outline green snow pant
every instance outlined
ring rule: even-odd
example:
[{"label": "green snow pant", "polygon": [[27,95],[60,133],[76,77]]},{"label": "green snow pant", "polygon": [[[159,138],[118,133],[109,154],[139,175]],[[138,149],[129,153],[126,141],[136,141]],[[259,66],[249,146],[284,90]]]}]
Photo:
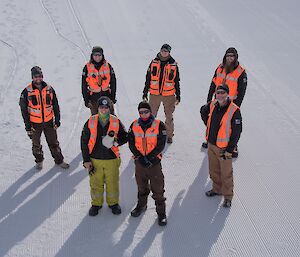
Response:
[{"label": "green snow pant", "polygon": [[92,198],[91,205],[102,206],[103,202],[104,184],[106,188],[106,201],[109,206],[111,206],[119,203],[119,168],[121,163],[121,159],[119,158],[107,160],[102,160],[90,158],[95,169],[95,173],[90,176],[90,186],[91,200]]}]

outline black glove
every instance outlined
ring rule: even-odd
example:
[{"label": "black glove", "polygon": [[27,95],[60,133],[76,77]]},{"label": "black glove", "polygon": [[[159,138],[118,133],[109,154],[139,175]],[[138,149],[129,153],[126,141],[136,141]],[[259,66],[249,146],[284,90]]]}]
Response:
[{"label": "black glove", "polygon": [[30,139],[32,139],[33,133],[35,130],[32,126],[30,130],[26,130],[27,134]]},{"label": "black glove", "polygon": [[112,100],[113,104],[116,104],[117,100],[115,99]]},{"label": "black glove", "polygon": [[181,101],[181,97],[178,95],[177,94],[176,99],[179,103]]},{"label": "black glove", "polygon": [[153,164],[152,163],[146,156],[140,156],[138,160],[141,165],[146,168],[151,168]]},{"label": "black glove", "polygon": [[148,101],[148,93],[144,93],[142,98],[144,101]]}]

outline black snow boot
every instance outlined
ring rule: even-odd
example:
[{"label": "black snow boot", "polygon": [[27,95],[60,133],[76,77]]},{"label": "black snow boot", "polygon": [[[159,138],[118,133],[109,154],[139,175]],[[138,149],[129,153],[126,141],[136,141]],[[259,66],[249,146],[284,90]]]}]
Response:
[{"label": "black snow boot", "polygon": [[103,208],[101,207],[103,206],[98,206],[92,205],[90,209],[89,210],[89,216],[94,216],[98,215],[99,209]]},{"label": "black snow boot", "polygon": [[167,139],[167,144],[172,144],[173,143],[173,139],[169,137]]},{"label": "black snow boot", "polygon": [[131,211],[131,215],[132,217],[136,217],[140,216],[142,212],[146,211],[147,207],[147,205],[146,205],[142,207],[138,205],[137,205],[135,209]]},{"label": "black snow boot", "polygon": [[203,142],[202,144],[202,148],[203,148],[207,149],[208,147],[208,143],[207,142]]},{"label": "black snow boot", "polygon": [[121,214],[121,208],[119,204],[116,204],[108,207],[111,208],[113,214],[117,215]]},{"label": "black snow boot", "polygon": [[205,195],[208,197],[213,197],[219,195],[220,195],[220,194],[213,191],[214,190],[210,190],[206,192],[205,191]]},{"label": "black snow boot", "polygon": [[159,226],[163,226],[167,225],[167,219],[165,214],[161,215],[158,215],[158,224]]},{"label": "black snow boot", "polygon": [[231,200],[227,199],[225,199],[224,198],[223,207],[228,208],[232,207],[231,206]]}]

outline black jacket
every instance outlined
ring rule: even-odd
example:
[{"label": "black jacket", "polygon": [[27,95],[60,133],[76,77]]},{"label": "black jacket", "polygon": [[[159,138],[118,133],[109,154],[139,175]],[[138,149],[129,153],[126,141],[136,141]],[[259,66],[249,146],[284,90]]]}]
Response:
[{"label": "black jacket", "polygon": [[[19,103],[21,110],[21,111],[25,126],[25,128],[28,132],[30,129],[31,131],[32,123],[30,120],[30,118],[28,110],[28,92],[26,88],[22,91],[20,98]],[[51,86],[52,90],[53,96],[52,102],[54,115],[54,124],[60,126],[60,110],[56,94],[53,88]],[[42,89],[46,87],[47,85],[47,83],[43,81],[42,84]],[[32,81],[33,89],[37,89],[37,88]],[[41,95],[41,90],[39,90],[40,92]]]},{"label": "black jacket", "polygon": [[[244,70],[238,79],[237,98],[233,100],[234,103],[240,107],[244,98],[247,86],[247,75],[245,70]],[[212,101],[213,96],[216,90],[216,86],[214,82],[212,80],[210,87],[207,99],[207,103],[208,102]],[[217,68],[214,74],[213,78],[217,77],[216,76],[216,72],[218,68]],[[239,64],[237,62],[237,66],[234,68],[236,69]]]},{"label": "black jacket", "polygon": [[[175,60],[170,56],[169,60],[163,61],[159,58],[159,54],[157,54],[156,58],[153,60],[160,61],[161,66],[160,67],[161,69],[159,81],[159,90],[161,89],[163,76],[163,71],[166,64],[171,64],[175,63]],[[151,66],[152,62],[151,62],[148,68],[146,75],[145,88],[144,86],[143,95],[145,96],[147,95],[150,88],[151,76]],[[177,65],[177,70],[175,80],[174,79],[175,84],[175,88],[176,92],[175,91],[176,99],[180,101],[180,93],[181,95],[180,88],[180,80],[179,69]]]},{"label": "black jacket", "polygon": [[[108,92],[110,91],[102,91],[98,93],[94,93],[90,96],[90,92],[88,89],[88,84],[86,81],[87,75],[88,73],[86,64],[85,67],[84,65],[82,76],[82,93],[85,104],[85,106],[87,106],[89,101],[97,102],[98,99],[102,96],[106,96],[110,98],[115,104],[116,100],[116,79],[115,75],[114,70],[111,65],[111,64],[108,63],[110,70],[110,77],[111,75],[110,85],[111,93]],[[104,57],[103,55],[103,59],[101,62],[97,63],[93,61],[92,62],[97,70],[101,70],[100,69],[104,62]]]},{"label": "black jacket", "polygon": [[[81,138],[81,149],[83,158],[83,162],[89,162],[91,157],[92,158],[93,158],[101,160],[106,160],[115,159],[117,158],[113,151],[112,150],[105,147],[102,143],[102,137],[106,136],[107,135],[107,131],[109,127],[109,121],[103,128],[100,122],[98,120],[97,132],[97,136],[95,145],[91,154],[89,154],[88,141],[89,143],[90,135],[91,135],[90,130],[88,127],[88,121],[87,121],[84,126],[82,131]],[[117,142],[119,146],[124,145],[127,141],[127,133],[122,123],[120,121],[120,123]]]},{"label": "black jacket", "polygon": [[[160,120],[159,129],[159,133],[157,139],[157,146],[146,156],[152,164],[156,164],[160,162],[162,160],[156,156],[161,153],[163,150],[165,146],[166,142],[166,129],[165,124],[161,121]],[[128,134],[128,141],[129,147],[134,156],[135,160],[142,156],[142,153],[136,148],[135,143],[135,136],[132,130],[133,124],[134,123],[132,123],[129,129]],[[138,122],[144,132],[149,128],[151,127],[153,120],[154,122],[154,118],[155,117],[151,116],[150,121],[146,123],[140,120],[139,118]]]},{"label": "black jacket", "polygon": [[[222,119],[222,118],[227,110],[230,103],[230,100],[228,99],[227,105],[223,106],[225,107],[220,107],[219,103],[217,102],[211,117],[210,129],[208,137],[208,142],[214,145],[216,145],[217,135],[220,128],[220,123]],[[236,110],[231,120],[231,129],[232,131],[228,145],[226,148],[226,152],[232,153],[239,140],[241,132],[242,132],[242,119],[241,114],[239,109],[237,110]],[[208,124],[207,123],[210,111],[210,103],[212,102],[210,102],[203,106],[202,106],[200,111],[202,119],[206,126]]]}]

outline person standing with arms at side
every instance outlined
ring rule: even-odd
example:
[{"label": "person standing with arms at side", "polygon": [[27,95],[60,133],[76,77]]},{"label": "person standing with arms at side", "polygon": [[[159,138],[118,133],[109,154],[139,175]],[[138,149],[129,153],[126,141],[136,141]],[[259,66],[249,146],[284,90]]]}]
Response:
[{"label": "person standing with arms at side", "polygon": [[167,44],[164,44],[154,60],[152,60],[147,71],[145,85],[143,92],[143,100],[148,101],[148,93],[150,90],[150,94],[149,103],[152,110],[152,114],[156,117],[161,103],[162,101],[164,108],[165,116],[166,118],[165,123],[167,131],[167,143],[170,144],[173,142],[174,130],[173,113],[175,110],[175,106],[179,104],[181,99],[180,90],[180,80],[178,64],[170,54],[171,50],[171,46]]},{"label": "person standing with arms at side", "polygon": [[136,217],[140,216],[142,212],[146,210],[147,206],[147,199],[151,189],[156,207],[156,211],[158,215],[158,225],[163,226],[167,225],[166,209],[164,193],[164,177],[161,164],[162,152],[165,146],[167,132],[164,123],[159,120],[155,119],[151,112],[151,108],[148,102],[144,101],[138,105],[138,109],[140,117],[131,124],[128,134],[128,139],[129,147],[133,155],[135,162],[135,174],[138,190],[138,202],[135,208],[131,213],[131,216]]},{"label": "person standing with arms at side", "polygon": [[103,96],[98,99],[98,114],[91,116],[84,126],[82,131],[81,140],[81,148],[83,159],[83,165],[89,173],[90,179],[91,207],[89,211],[89,216],[96,216],[102,207],[103,203],[104,184],[105,184],[106,194],[106,201],[113,214],[117,215],[121,213],[121,208],[119,204],[119,169],[121,162],[119,150],[119,147],[127,142],[127,133],[121,121],[115,116],[110,113],[112,102],[108,97]]},{"label": "person standing with arms at side", "polygon": [[[207,101],[208,102],[212,101],[215,92],[218,86],[226,84],[229,88],[229,98],[239,107],[241,107],[245,94],[247,86],[247,77],[246,70],[239,64],[238,57],[238,53],[236,49],[230,46],[226,51],[222,62],[216,70],[212,80],[208,94]],[[238,156],[237,148],[233,153],[234,158]],[[207,149],[207,144],[205,141],[202,146]]]},{"label": "person standing with arms at side", "polygon": [[218,86],[216,93],[216,100],[212,101],[201,107],[201,117],[207,127],[206,134],[206,139],[208,143],[208,149],[209,171],[210,177],[213,183],[212,189],[206,192],[206,197],[212,197],[218,195],[223,195],[224,197],[223,207],[230,208],[233,196],[233,178],[232,159],[232,155],[234,148],[238,142],[242,129],[242,119],[239,107],[230,100],[229,95],[229,89],[226,84]]},{"label": "person standing with arms at side", "polygon": [[52,86],[43,81],[43,74],[41,68],[35,65],[31,70],[32,82],[22,91],[19,103],[27,134],[32,141],[32,152],[35,158],[36,166],[35,164],[36,169],[41,170],[43,166],[44,155],[42,150],[41,137],[42,132],[44,132],[51,154],[56,164],[65,169],[69,168],[69,164],[64,162],[64,158],[61,151],[57,137],[57,129],[60,125],[60,110],[56,94]]},{"label": "person standing with arms at side", "polygon": [[[97,106],[98,100],[101,96],[105,96],[109,97],[114,104],[116,103],[116,79],[113,67],[106,61],[102,47],[98,46],[94,46],[92,50],[90,61],[84,66],[82,76],[82,93],[84,101],[86,107],[90,108],[92,116],[98,113],[98,108]],[[113,110],[111,110],[111,111],[113,115]]]}]

